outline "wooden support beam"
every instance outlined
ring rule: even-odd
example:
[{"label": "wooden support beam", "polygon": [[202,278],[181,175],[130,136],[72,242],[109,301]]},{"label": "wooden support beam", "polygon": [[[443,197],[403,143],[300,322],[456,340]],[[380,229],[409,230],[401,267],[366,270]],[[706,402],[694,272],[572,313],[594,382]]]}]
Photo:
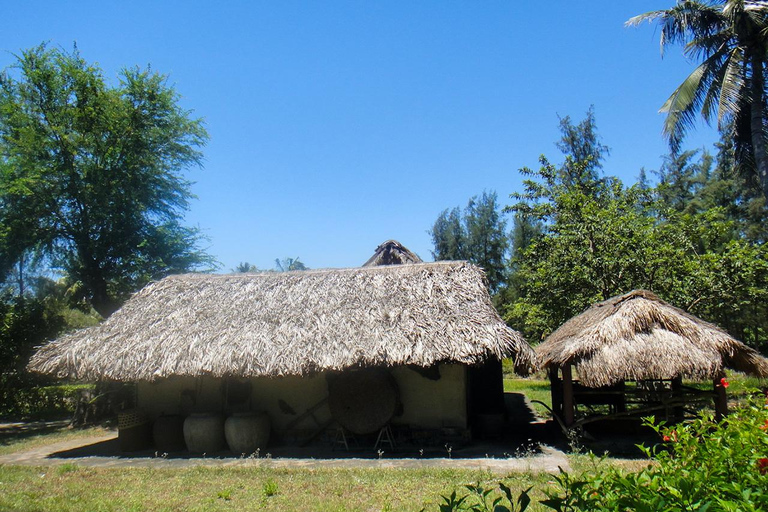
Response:
[{"label": "wooden support beam", "polygon": [[567,364],[562,367],[562,374],[563,394],[562,398],[563,402],[563,419],[566,427],[571,427],[574,422],[574,397],[571,365]]},{"label": "wooden support beam", "polygon": [[559,370],[558,366],[553,365],[549,368],[548,373],[550,384],[551,399],[553,413],[562,418],[562,382],[560,379],[558,374]]},{"label": "wooden support beam", "polygon": [[[671,381],[672,400],[675,401],[681,396],[683,387],[682,380],[682,376],[675,376]],[[684,421],[684,406],[677,406],[673,408],[673,415],[672,422],[677,423]]]}]

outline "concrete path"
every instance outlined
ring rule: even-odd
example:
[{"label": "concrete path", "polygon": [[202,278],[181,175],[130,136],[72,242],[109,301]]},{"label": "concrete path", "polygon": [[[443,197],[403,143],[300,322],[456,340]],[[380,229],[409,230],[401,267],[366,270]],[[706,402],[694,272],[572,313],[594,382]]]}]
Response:
[{"label": "concrete path", "polygon": [[[517,472],[538,472],[557,473],[560,466],[565,470],[569,469],[568,459],[563,452],[547,446],[541,446],[540,453],[526,457],[426,458],[337,458],[275,457],[245,458],[227,456],[211,458],[207,457],[164,457],[160,454],[141,454],[129,457],[116,451],[116,432],[106,435],[65,441],[15,453],[0,456],[0,464],[10,465],[43,466],[61,465],[66,463],[89,467],[118,468],[150,467],[155,468],[181,468],[202,466],[298,468],[315,469],[346,468],[445,468],[486,470],[496,474],[505,474]],[[88,453],[102,453],[102,455],[84,455]]]}]

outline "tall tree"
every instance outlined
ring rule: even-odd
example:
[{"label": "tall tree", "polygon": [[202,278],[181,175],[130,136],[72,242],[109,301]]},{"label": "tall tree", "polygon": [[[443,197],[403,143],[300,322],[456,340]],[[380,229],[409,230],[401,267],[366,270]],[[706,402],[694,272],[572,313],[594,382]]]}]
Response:
[{"label": "tall tree", "polygon": [[441,212],[429,232],[433,242],[434,249],[432,255],[435,261],[446,260],[457,260],[466,259],[465,247],[466,241],[466,235],[463,223],[461,210],[458,206],[452,209],[447,209]]},{"label": "tall tree", "polygon": [[506,232],[506,221],[502,215],[501,209],[498,204],[497,194],[493,192],[489,193],[483,192],[481,196],[471,198],[465,212],[466,243],[465,248],[467,259],[479,265],[485,270],[491,291],[496,291],[506,281],[506,259],[509,247],[509,238]]},{"label": "tall tree", "polygon": [[598,134],[594,110],[594,106],[590,106],[583,120],[574,125],[569,115],[560,119],[560,124],[561,139],[555,144],[567,158],[560,170],[562,182],[569,186],[594,187],[600,180],[603,159],[610,154],[610,149],[602,143]]},{"label": "tall tree", "polygon": [[768,199],[768,141],[766,137],[766,123],[768,119],[768,104],[766,100],[766,65],[768,61],[768,3],[760,0],[727,0],[713,3],[691,0],[681,0],[671,9],[648,12],[630,19],[628,25],[658,21],[661,27],[661,42],[662,50],[669,44],[683,44],[685,55],[701,63],[672,94],[660,110],[667,113],[664,130],[674,151],[678,149],[688,129],[692,127],[698,112],[709,122],[716,117],[721,130],[728,128],[732,129],[739,163],[753,169],[759,179],[764,196]]},{"label": "tall tree", "polygon": [[162,75],[137,68],[122,70],[118,85],[109,85],[98,66],[87,63],[75,48],[71,53],[43,45],[20,54],[15,65],[0,75],[0,270],[4,276],[25,251],[42,251],[50,262],[84,287],[94,308],[105,317],[111,314],[126,296],[150,280],[167,274],[213,265],[213,260],[200,249],[201,236],[198,230],[180,224],[191,198],[190,185],[181,172],[188,167],[200,165],[207,134],[201,121],[179,106],[179,96]]},{"label": "tall tree", "polygon": [[467,260],[480,266],[485,270],[491,292],[496,292],[506,279],[506,260],[509,247],[509,238],[506,233],[506,223],[495,192],[484,192],[481,196],[471,197],[464,211],[457,207],[450,210],[446,209],[439,215],[429,232],[432,238],[434,249],[432,253],[435,260]]}]

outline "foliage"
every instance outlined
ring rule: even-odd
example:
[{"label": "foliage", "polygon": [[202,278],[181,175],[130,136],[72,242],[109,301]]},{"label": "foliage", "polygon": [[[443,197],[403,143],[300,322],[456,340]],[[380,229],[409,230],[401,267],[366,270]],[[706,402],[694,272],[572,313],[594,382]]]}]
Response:
[{"label": "foliage", "polygon": [[208,139],[201,120],[193,118],[179,106],[179,96],[162,75],[137,68],[122,70],[119,85],[109,86],[98,66],[87,63],[76,50],[70,53],[43,45],[21,53],[15,65],[0,76],[0,270],[3,276],[26,253],[43,254],[53,267],[63,270],[70,279],[81,283],[92,306],[105,317],[128,295],[151,280],[172,273],[211,266],[214,261],[198,247],[202,239],[198,229],[182,226],[181,219],[191,197],[190,184],[180,173],[185,167],[201,164],[202,155],[199,149]]},{"label": "foliage", "polygon": [[714,421],[711,416],[703,416],[688,424],[665,427],[653,424],[652,417],[647,424],[659,433],[665,445],[642,449],[656,462],[638,472],[628,473],[609,466],[603,466],[596,472],[572,476],[562,472],[556,479],[558,486],[542,503],[551,509],[559,511],[598,510],[677,511],[681,510],[718,511],[756,511],[768,509],[768,406],[765,396],[761,394],[740,407],[723,421]]},{"label": "foliage", "polygon": [[673,44],[683,44],[685,56],[701,62],[667,100],[661,110],[667,114],[664,130],[673,149],[677,151],[688,129],[693,126],[698,111],[708,122],[716,117],[720,129],[730,131],[734,139],[737,159],[741,164],[754,170],[762,186],[764,195],[768,199],[768,148],[764,128],[768,115],[768,104],[765,97],[768,56],[768,4],[755,0],[726,0],[712,3],[692,0],[679,0],[671,9],[649,12],[630,19],[628,25],[659,21],[662,47]]},{"label": "foliage", "polygon": [[465,486],[468,493],[462,496],[458,496],[455,490],[448,496],[442,495],[443,502],[438,505],[439,512],[455,512],[460,511],[483,512],[524,512],[528,507],[531,501],[529,494],[531,487],[523,491],[515,498],[511,489],[502,482],[498,482],[498,489],[484,487],[479,483]]},{"label": "foliage", "polygon": [[509,247],[509,239],[506,233],[506,222],[499,207],[496,192],[485,192],[480,196],[471,197],[463,213],[458,207],[441,212],[429,232],[433,241],[434,250],[432,254],[435,260],[466,260],[476,264],[484,269],[488,280],[490,291],[496,291],[506,279],[506,260]]},{"label": "foliage", "polygon": [[26,379],[21,382],[15,381],[9,375],[0,375],[0,417],[18,419],[47,419],[70,416],[74,413],[83,392],[92,389],[94,385],[84,384],[63,384],[41,385],[30,379]]},{"label": "foliage", "polygon": [[[304,263],[300,261],[299,257],[293,258],[287,257],[289,258],[275,259],[275,269],[266,270],[265,272],[282,272],[308,270],[309,269]],[[238,273],[252,273],[261,272],[261,270],[255,265],[245,262],[241,262],[231,271]]]},{"label": "foliage", "polygon": [[231,270],[236,273],[252,273],[259,272],[258,266],[248,263],[250,262],[240,262],[235,268]]},{"label": "foliage", "polygon": [[275,270],[279,272],[298,271],[308,270],[308,267],[304,263],[300,261],[299,257],[293,258],[288,257],[283,259],[275,259],[275,263],[276,265]]},{"label": "foliage", "polygon": [[646,186],[645,189],[661,207],[685,214],[703,213],[714,208],[719,208],[727,219],[734,224],[730,238],[743,238],[752,242],[761,243],[768,241],[768,211],[766,201],[754,180],[753,176],[740,174],[734,160],[733,138],[725,131],[716,146],[718,152],[714,158],[706,151],[701,152],[697,150],[671,153],[665,157],[661,168],[655,172],[658,182],[655,187]]},{"label": "foliage", "polygon": [[650,289],[671,303],[725,327],[745,341],[758,347],[764,342],[766,303],[768,296],[768,249],[763,245],[753,245],[741,239],[730,239],[733,228],[720,209],[713,209],[694,214],[681,214],[670,210],[658,211],[660,206],[652,204],[639,188],[624,189],[617,180],[596,199],[577,189],[556,191],[544,214],[551,220],[546,234],[532,243],[516,260],[518,297],[505,306],[505,320],[522,330],[529,340],[540,340],[560,325],[592,304],[636,288]]},{"label": "foliage", "polygon": [[[738,186],[740,178],[733,169],[732,145],[724,138],[715,158],[694,151],[670,154],[657,174],[659,183],[652,185],[645,176],[637,185],[627,188],[616,178],[596,176],[594,164],[601,151],[577,159],[567,153],[566,163],[558,167],[542,156],[540,169],[521,168],[524,179],[522,191],[512,194],[516,202],[506,209],[514,212],[520,241],[509,264],[512,274],[497,306],[507,322],[533,342],[542,340],[557,327],[592,304],[638,288],[650,289],[671,303],[723,327],[743,341],[759,349],[768,350],[768,248],[764,243],[766,212],[763,199]],[[562,136],[560,147],[590,147],[596,128],[593,118],[579,124],[584,143],[563,143],[575,134],[573,126],[561,126]]]}]

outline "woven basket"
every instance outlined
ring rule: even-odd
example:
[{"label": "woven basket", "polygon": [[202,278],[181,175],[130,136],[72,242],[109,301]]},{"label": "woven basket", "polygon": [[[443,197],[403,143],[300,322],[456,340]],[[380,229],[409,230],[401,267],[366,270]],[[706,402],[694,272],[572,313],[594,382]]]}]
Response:
[{"label": "woven basket", "polygon": [[138,409],[131,409],[118,413],[118,429],[123,430],[131,428],[149,423],[149,418],[144,412]]},{"label": "woven basket", "polygon": [[132,409],[118,413],[118,439],[121,451],[128,452],[150,449],[152,445],[152,428],[151,423],[148,417],[143,411],[136,409]]}]

